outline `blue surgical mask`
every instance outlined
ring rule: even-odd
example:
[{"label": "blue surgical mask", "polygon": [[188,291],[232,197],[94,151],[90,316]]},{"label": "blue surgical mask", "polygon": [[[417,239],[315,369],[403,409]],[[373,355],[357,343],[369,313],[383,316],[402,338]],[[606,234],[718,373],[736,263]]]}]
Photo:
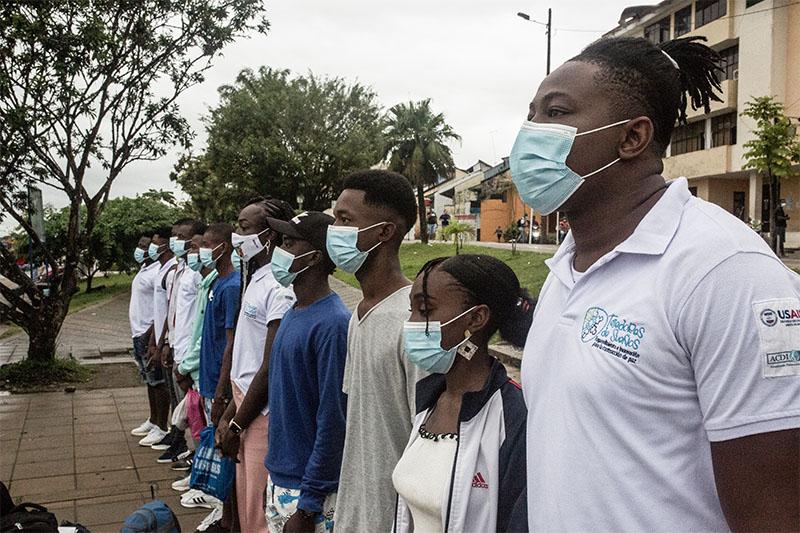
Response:
[{"label": "blue surgical mask", "polygon": [[382,243],[380,241],[367,251],[360,251],[357,246],[358,236],[359,233],[379,226],[388,222],[381,222],[361,229],[349,226],[329,226],[327,232],[326,246],[329,256],[337,267],[348,273],[355,273],[363,264],[371,251],[378,247]]},{"label": "blue surgical mask", "polygon": [[198,272],[202,269],[202,264],[199,258],[199,253],[195,252],[187,254],[187,264],[191,270]]},{"label": "blue surgical mask", "polygon": [[280,285],[287,287],[292,284],[298,275],[308,269],[312,265],[309,265],[297,272],[289,272],[295,260],[311,254],[318,250],[312,250],[303,254],[296,256],[278,246],[274,249],[270,265],[273,275]]},{"label": "blue surgical mask", "polygon": [[627,123],[628,119],[577,134],[577,128],[561,124],[547,123],[524,122],[517,137],[509,157],[509,163],[514,184],[523,201],[544,215],[548,215],[561,207],[588,178],[608,168],[620,160],[619,158],[588,174],[580,176],[567,166],[566,161],[569,155],[575,138]]},{"label": "blue surgical mask", "polygon": [[148,254],[151,260],[154,261],[158,260],[159,256],[164,252],[159,252],[160,246],[157,245],[153,243],[152,242],[149,246],[148,250]]},{"label": "blue surgical mask", "polygon": [[171,237],[169,244],[170,249],[177,257],[181,257],[187,253],[186,246],[187,241],[179,239],[176,237]]},{"label": "blue surgical mask", "polygon": [[213,254],[215,250],[224,245],[222,243],[212,249],[210,248],[199,248],[199,258],[203,266],[210,269],[214,269],[216,265],[217,259],[213,259]]},{"label": "blue surgical mask", "polygon": [[427,372],[445,374],[451,369],[459,347],[468,340],[470,336],[465,336],[464,340],[447,350],[441,346],[442,338],[442,328],[450,324],[473,310],[477,306],[474,306],[443,324],[438,321],[422,322],[404,322],[403,335],[405,349],[408,359]]},{"label": "blue surgical mask", "polygon": [[144,262],[146,257],[145,254],[146,254],[145,250],[142,249],[137,247],[134,251],[134,258],[136,262],[140,264]]},{"label": "blue surgical mask", "polygon": [[240,272],[242,268],[242,260],[241,255],[240,257],[238,253],[234,252],[231,255],[231,260],[233,267],[236,272]]}]

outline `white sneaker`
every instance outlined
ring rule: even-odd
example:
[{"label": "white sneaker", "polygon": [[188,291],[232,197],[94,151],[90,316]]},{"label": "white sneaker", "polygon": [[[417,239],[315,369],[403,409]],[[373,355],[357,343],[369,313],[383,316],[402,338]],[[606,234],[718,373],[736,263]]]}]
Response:
[{"label": "white sneaker", "polygon": [[188,500],[197,495],[203,494],[201,490],[195,489],[190,489],[190,490],[184,493],[181,497],[181,501],[185,500],[189,501]]},{"label": "white sneaker", "polygon": [[196,530],[201,531],[206,531],[208,527],[222,518],[223,513],[222,506],[218,506],[213,508],[212,512],[204,518],[202,522],[197,526]]},{"label": "white sneaker", "polygon": [[218,506],[222,507],[222,502],[218,499],[201,491],[197,491],[197,493],[187,498],[185,494],[181,499],[181,505],[188,508],[205,507],[205,508],[214,509]]},{"label": "white sneaker", "polygon": [[143,437],[148,435],[151,430],[157,426],[148,419],[139,426],[131,430],[131,435]]},{"label": "white sneaker", "polygon": [[148,447],[161,441],[168,433],[157,426],[154,426],[147,435],[138,442],[139,446]]},{"label": "white sneaker", "polygon": [[180,492],[188,491],[190,488],[190,484],[189,486],[191,475],[184,478],[174,481],[171,486],[173,490]]}]

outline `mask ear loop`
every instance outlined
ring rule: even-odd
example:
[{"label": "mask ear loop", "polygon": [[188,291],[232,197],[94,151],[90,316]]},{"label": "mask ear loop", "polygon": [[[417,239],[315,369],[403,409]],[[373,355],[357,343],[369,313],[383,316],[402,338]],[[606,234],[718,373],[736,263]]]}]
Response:
[{"label": "mask ear loop", "polygon": [[575,137],[586,135],[624,124],[628,122],[633,119],[626,119],[620,121],[590,130],[584,132],[576,133]]}]

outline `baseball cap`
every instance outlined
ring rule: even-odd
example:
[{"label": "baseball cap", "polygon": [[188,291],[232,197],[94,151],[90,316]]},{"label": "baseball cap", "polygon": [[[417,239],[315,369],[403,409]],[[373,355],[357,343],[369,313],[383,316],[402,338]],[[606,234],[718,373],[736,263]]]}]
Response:
[{"label": "baseball cap", "polygon": [[278,233],[292,238],[305,240],[309,242],[318,250],[322,252],[327,256],[326,246],[327,232],[328,227],[334,223],[335,219],[331,216],[321,212],[308,211],[299,214],[288,221],[267,217],[267,222],[270,228]]}]

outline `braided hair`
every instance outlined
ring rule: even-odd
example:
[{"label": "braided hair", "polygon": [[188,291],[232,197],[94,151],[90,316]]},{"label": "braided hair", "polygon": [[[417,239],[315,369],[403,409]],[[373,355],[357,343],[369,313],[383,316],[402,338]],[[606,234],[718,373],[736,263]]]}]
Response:
[{"label": "braided hair", "polygon": [[721,90],[719,75],[721,71],[719,54],[704,44],[707,38],[700,36],[670,40],[657,46],[644,38],[625,37],[602,39],[591,44],[571,60],[591,63],[599,66],[601,70],[595,79],[598,86],[613,95],[614,111],[629,118],[642,115],[649,117],[653,121],[654,131],[653,148],[663,157],[676,123],[683,124],[687,122],[686,109],[689,102],[695,110],[702,107],[706,113],[710,112],[710,101],[722,101],[716,93]]},{"label": "braided hair", "polygon": [[491,256],[480,254],[463,254],[452,257],[433,259],[424,265],[418,274],[422,276],[422,292],[426,307],[428,298],[427,282],[431,272],[438,269],[450,275],[461,285],[468,296],[468,305],[486,305],[491,313],[491,318],[485,329],[489,339],[499,329],[502,338],[517,347],[523,347],[531,325],[535,302],[526,289],[522,288],[516,275],[510,267],[503,262]]}]

